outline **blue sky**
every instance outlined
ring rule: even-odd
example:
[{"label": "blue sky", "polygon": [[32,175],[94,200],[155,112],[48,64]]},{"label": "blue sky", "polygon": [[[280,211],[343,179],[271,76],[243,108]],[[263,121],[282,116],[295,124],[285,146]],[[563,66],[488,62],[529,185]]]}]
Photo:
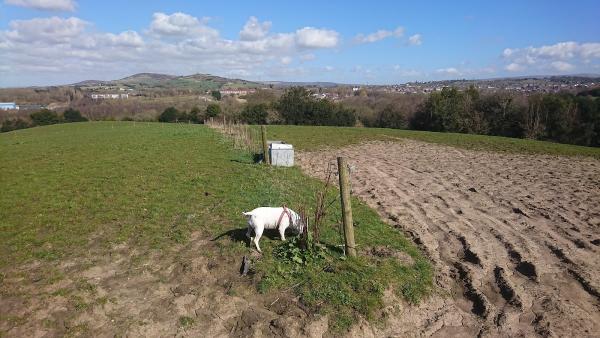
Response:
[{"label": "blue sky", "polygon": [[398,1],[351,2],[347,1],[263,1],[252,3],[248,1],[104,1],[48,0],[4,0],[0,5],[0,87],[70,83],[87,79],[116,79],[139,72],[152,72],[182,75],[204,73],[255,80],[321,81],[382,84],[462,78],[483,78],[528,75],[600,73],[600,1],[456,1],[406,3]]}]

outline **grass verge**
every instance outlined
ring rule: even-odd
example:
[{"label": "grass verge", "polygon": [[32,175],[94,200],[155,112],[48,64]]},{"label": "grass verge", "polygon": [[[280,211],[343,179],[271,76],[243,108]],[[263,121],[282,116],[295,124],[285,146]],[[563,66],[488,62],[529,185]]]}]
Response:
[{"label": "grass verge", "polygon": [[299,150],[312,150],[325,147],[335,148],[367,141],[373,141],[380,140],[389,141],[395,138],[406,138],[426,142],[447,145],[467,149],[496,151],[513,153],[558,155],[567,156],[587,156],[600,159],[600,148],[588,147],[533,140],[469,134],[430,132],[407,130],[372,128],[333,127],[296,126],[285,126],[273,125],[268,127],[269,139],[280,139],[292,144]]}]

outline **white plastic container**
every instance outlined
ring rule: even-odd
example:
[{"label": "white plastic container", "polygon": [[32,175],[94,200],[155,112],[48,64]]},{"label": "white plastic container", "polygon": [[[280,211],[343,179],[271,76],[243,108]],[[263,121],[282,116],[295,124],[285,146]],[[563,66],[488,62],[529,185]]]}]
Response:
[{"label": "white plastic container", "polygon": [[271,165],[276,166],[281,166],[290,167],[294,165],[294,152],[293,145],[289,144],[273,143],[269,147],[269,152],[271,161]]}]

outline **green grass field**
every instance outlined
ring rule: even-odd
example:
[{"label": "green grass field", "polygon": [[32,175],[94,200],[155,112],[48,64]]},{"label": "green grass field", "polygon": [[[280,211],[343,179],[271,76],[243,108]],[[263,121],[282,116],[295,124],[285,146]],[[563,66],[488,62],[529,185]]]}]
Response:
[{"label": "green grass field", "polygon": [[[0,272],[3,276],[12,268],[35,260],[55,265],[63,259],[105,254],[114,244],[125,243],[137,250],[159,250],[190,241],[190,232],[199,231],[211,238],[228,233],[245,233],[246,224],[240,212],[262,205],[314,206],[315,191],[323,184],[302,174],[298,168],[271,168],[253,163],[252,154],[232,149],[230,142],[214,131],[202,125],[121,122],[90,122],[47,126],[0,134]],[[347,328],[358,313],[368,317],[382,304],[383,289],[392,287],[408,301],[417,302],[432,289],[432,267],[419,251],[396,230],[383,223],[374,211],[354,199],[354,217],[356,224],[356,241],[362,253],[369,247],[382,246],[405,252],[413,258],[415,264],[405,265],[395,259],[365,256],[344,260],[336,246],[343,242],[338,232],[339,204],[335,202],[322,230],[322,242],[328,246],[326,259],[300,269],[278,260],[271,254],[280,241],[264,237],[260,244],[266,253],[258,264],[257,275],[262,278],[256,287],[262,292],[271,292],[275,286],[300,285],[296,291],[305,304],[316,311],[330,313],[333,330]],[[238,257],[251,251],[244,241],[225,240],[219,252],[197,253],[210,255],[221,254]],[[289,137],[292,142],[309,130],[290,127]],[[273,133],[288,137],[284,127],[276,127]],[[341,135],[355,132],[345,128]]]},{"label": "green grass field", "polygon": [[268,126],[269,139],[280,139],[292,144],[299,150],[307,150],[316,149],[328,146],[333,148],[368,141],[374,141],[378,140],[389,141],[399,138],[404,138],[427,142],[448,145],[468,149],[483,150],[530,154],[542,154],[572,156],[587,156],[600,159],[600,148],[587,147],[540,141],[491,136],[466,134],[429,132],[406,130],[370,128],[335,127],[285,126]]}]

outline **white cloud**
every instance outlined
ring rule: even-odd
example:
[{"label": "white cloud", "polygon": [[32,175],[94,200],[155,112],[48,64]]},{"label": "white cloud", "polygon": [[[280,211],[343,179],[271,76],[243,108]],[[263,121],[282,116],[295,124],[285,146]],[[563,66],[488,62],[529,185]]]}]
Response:
[{"label": "white cloud", "polygon": [[285,65],[290,65],[288,64],[292,63],[293,59],[292,58],[288,56],[285,56],[280,59],[280,62]]},{"label": "white cloud", "polygon": [[391,68],[393,68],[394,72],[401,76],[406,77],[415,77],[420,76],[423,74],[421,72],[413,69],[406,69],[402,67],[399,65],[395,65]]},{"label": "white cloud", "polygon": [[240,32],[240,39],[247,41],[253,41],[261,39],[267,36],[272,24],[271,21],[259,22],[257,18],[253,16],[251,16],[246,23],[243,28]]},{"label": "white cloud", "polygon": [[514,50],[509,48],[505,48],[507,49],[504,49],[503,53],[503,57],[507,58],[511,56],[516,51]]},{"label": "white cloud", "polygon": [[511,63],[505,67],[506,70],[511,72],[515,72],[524,70],[526,68],[522,65],[517,63],[512,62],[514,63]]},{"label": "white cloud", "polygon": [[12,5],[40,10],[61,11],[74,11],[76,7],[76,2],[72,0],[5,0],[4,2],[9,5]]},{"label": "white cloud", "polygon": [[556,61],[551,63],[552,67],[558,71],[562,72],[574,70],[572,69],[576,68],[571,64],[567,62],[561,61]]},{"label": "white cloud", "polygon": [[563,72],[575,70],[578,64],[595,62],[600,56],[600,43],[593,42],[589,43],[581,43],[570,41],[565,42],[561,42],[551,45],[545,45],[537,47],[532,46],[520,49],[518,48],[507,48],[503,51],[502,56],[508,63],[505,69],[511,71],[521,71],[525,69],[525,65],[538,70],[547,70],[551,69]]},{"label": "white cloud", "polygon": [[5,34],[11,40],[22,42],[43,42],[60,43],[77,36],[81,34],[89,23],[78,18],[72,17],[65,19],[57,17],[51,17],[49,18],[36,18],[29,20],[17,20],[10,22],[9,27],[12,29]]},{"label": "white cloud", "polygon": [[300,67],[290,67],[295,59],[305,61],[314,59],[313,50],[332,48],[339,44],[339,35],[336,31],[306,27],[290,32],[272,33],[265,29],[264,23],[257,23],[264,31],[252,35],[240,33],[240,40],[222,38],[218,30],[209,26],[207,21],[184,13],[155,13],[149,21],[148,29],[140,32],[130,30],[122,32],[101,32],[91,23],[75,17],[67,18],[54,17],[11,21],[7,30],[0,30],[0,64],[9,68],[0,79],[0,85],[13,81],[21,81],[28,76],[32,84],[48,84],[42,73],[47,72],[46,78],[54,79],[50,83],[65,82],[57,79],[114,78],[136,72],[159,72],[177,74],[200,72],[223,74],[236,74],[253,77],[265,76],[272,73],[281,76],[322,71],[322,68],[307,69]]},{"label": "white cloud", "polygon": [[447,67],[449,68],[445,68],[437,69],[436,72],[440,74],[451,76],[457,76],[462,74],[457,68],[451,67]]},{"label": "white cloud", "polygon": [[116,35],[111,33],[107,33],[106,36],[111,44],[119,46],[140,47],[144,45],[144,42],[141,36],[137,32],[133,31],[126,31]]},{"label": "white cloud", "polygon": [[411,45],[421,45],[422,43],[422,38],[420,34],[416,34],[409,37],[408,42]]},{"label": "white cloud", "polygon": [[355,41],[359,43],[370,43],[378,41],[390,36],[393,34],[389,31],[383,30],[377,30],[379,31],[366,35],[360,34],[355,37]]},{"label": "white cloud", "polygon": [[402,37],[404,35],[404,31],[405,31],[404,27],[398,26],[400,27],[398,27],[394,30],[393,35],[396,37]]},{"label": "white cloud", "polygon": [[336,31],[323,29],[319,29],[311,27],[305,27],[296,31],[296,42],[299,47],[306,48],[332,48],[337,46],[339,41],[339,35]]},{"label": "white cloud", "polygon": [[205,25],[197,18],[187,14],[179,12],[169,15],[159,12],[153,14],[153,19],[150,25],[150,31],[156,35],[171,36],[194,36],[196,37],[201,36],[207,38],[215,38],[219,35],[218,31]]},{"label": "white cloud", "polygon": [[371,43],[379,41],[392,36],[397,37],[402,37],[404,33],[404,27],[397,27],[394,31],[386,30],[382,29],[372,33],[366,35],[361,33],[357,35],[353,40],[357,43]]},{"label": "white cloud", "polygon": [[600,43],[585,43],[580,45],[580,52],[581,56],[585,59],[598,58],[600,58]]}]

